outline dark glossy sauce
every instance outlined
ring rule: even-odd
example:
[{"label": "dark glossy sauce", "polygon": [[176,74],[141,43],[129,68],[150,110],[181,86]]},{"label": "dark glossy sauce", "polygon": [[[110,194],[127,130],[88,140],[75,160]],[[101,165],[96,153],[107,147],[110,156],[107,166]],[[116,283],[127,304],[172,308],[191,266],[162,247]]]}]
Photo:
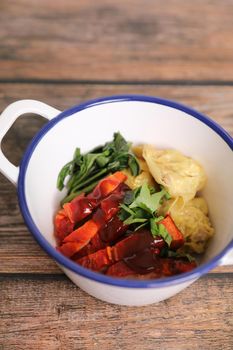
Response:
[{"label": "dark glossy sauce", "polygon": [[76,198],[72,201],[64,206],[69,213],[70,211],[70,217],[72,222],[78,222],[90,215],[96,207],[100,204],[101,200],[103,200],[101,204],[103,209],[106,213],[106,220],[108,215],[112,216],[112,210],[115,210],[116,206],[118,207],[119,203],[123,199],[125,192],[129,189],[127,185],[121,184],[105,199],[103,199],[103,192],[101,191],[101,187],[97,187],[94,191],[87,196],[81,195]]},{"label": "dark glossy sauce", "polygon": [[101,202],[101,208],[105,215],[106,221],[107,221],[115,215],[119,210],[119,205],[122,200],[124,196],[124,194],[122,193],[116,193],[118,194],[113,194],[111,195]]},{"label": "dark glossy sauce", "polygon": [[74,209],[73,214],[76,221],[78,221],[82,219],[91,214],[93,210],[96,206],[96,201],[94,201],[85,197],[84,198],[80,198],[80,199],[77,204],[73,206]]},{"label": "dark glossy sauce", "polygon": [[[135,253],[128,256],[123,259],[127,266],[134,271],[139,274],[146,274],[157,269],[158,269],[158,257],[161,251],[161,250],[165,245],[165,243],[163,239],[159,237],[154,238],[156,239],[151,238],[149,241],[145,234],[141,236],[140,244],[142,248],[135,252]],[[152,237],[149,231],[148,230],[148,234]]]},{"label": "dark glossy sauce", "polygon": [[126,232],[128,226],[124,225],[122,221],[119,219],[117,215],[111,219],[100,229],[99,234],[100,237],[103,242],[114,242]]},{"label": "dark glossy sauce", "polygon": [[146,274],[152,271],[156,268],[157,262],[156,255],[152,253],[150,248],[147,248],[143,250],[138,252],[131,256],[124,259],[124,261],[128,267],[129,267],[134,271],[139,274]]},{"label": "dark glossy sauce", "polygon": [[100,227],[99,233],[100,239],[104,242],[110,242],[114,241],[122,234],[126,231],[127,227],[123,223],[118,217],[117,214],[119,211],[119,205],[122,201],[124,197],[126,190],[128,190],[128,186],[122,183],[114,192],[101,202],[100,208],[96,210],[98,211],[92,216],[94,221],[100,223],[101,229]]},{"label": "dark glossy sauce", "polygon": [[64,208],[67,214],[71,221],[72,222],[76,223],[80,221],[92,213],[93,209],[98,205],[97,200],[89,198],[83,196],[85,195],[80,195],[73,200],[69,203],[64,204]]},{"label": "dark glossy sauce", "polygon": [[106,221],[105,216],[105,214],[101,208],[98,208],[95,212],[92,217],[92,219],[98,226],[100,228],[105,225]]},{"label": "dark glossy sauce", "polygon": [[[106,195],[105,180],[103,180],[88,196],[87,194],[87,198],[90,198],[99,201],[105,197],[106,197]],[[120,183],[116,188],[115,186],[115,190],[112,191],[112,193],[116,191],[118,192],[122,190],[124,191],[129,188],[126,184],[122,183]],[[110,183],[112,182],[114,187],[115,182],[114,180],[110,180],[108,177],[106,180],[106,183]],[[109,194],[111,193],[106,193]]]}]

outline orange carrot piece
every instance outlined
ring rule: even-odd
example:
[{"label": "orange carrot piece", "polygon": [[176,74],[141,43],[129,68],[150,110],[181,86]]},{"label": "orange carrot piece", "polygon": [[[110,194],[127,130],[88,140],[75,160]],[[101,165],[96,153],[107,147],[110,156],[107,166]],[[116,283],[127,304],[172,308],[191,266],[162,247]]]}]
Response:
[{"label": "orange carrot piece", "polygon": [[72,223],[75,223],[81,220],[91,213],[94,207],[91,202],[90,199],[86,198],[84,193],[82,193],[77,196],[71,201],[63,205],[63,208],[67,216]]},{"label": "orange carrot piece", "polygon": [[171,248],[173,249],[177,249],[183,245],[184,243],[184,237],[175,224],[173,220],[170,215],[167,215],[164,219],[159,222],[159,223],[164,225],[168,232],[171,236],[172,237]]},{"label": "orange carrot piece", "polygon": [[153,238],[149,231],[141,230],[135,233],[130,236],[125,238],[116,244],[112,247],[108,246],[104,249],[98,251],[82,258],[74,260],[81,265],[96,271],[101,271],[105,267],[110,265],[128,256],[130,256],[148,246],[153,240]]},{"label": "orange carrot piece", "polygon": [[59,241],[62,241],[66,236],[67,235],[73,231],[74,225],[69,219],[66,215],[64,209],[60,209],[62,210],[59,210],[55,217],[55,233],[56,239],[57,237]]},{"label": "orange carrot piece", "polygon": [[[127,177],[126,175],[119,171],[100,181],[93,191],[87,196],[83,193],[79,195],[75,198],[69,203],[64,203],[63,209],[59,210],[55,217],[55,236],[61,241],[68,235],[72,232],[75,224],[86,217],[91,214],[94,209],[100,204],[101,200],[103,200],[118,188],[119,185],[124,182]],[[106,202],[108,208],[104,208],[105,201],[102,202],[103,210],[107,213],[107,209],[108,209],[110,219],[117,211],[118,207],[115,202],[119,201],[123,194],[122,195],[121,190],[118,195],[113,196],[111,205],[113,208],[109,208],[110,203]],[[74,236],[70,236],[68,240],[69,240]],[[73,235],[77,235],[77,231],[76,233]]]},{"label": "orange carrot piece", "polygon": [[85,224],[74,231],[65,238],[62,245],[57,249],[66,256],[70,257],[79,251],[88,244],[92,237],[95,236],[98,231],[100,227],[100,225],[92,220],[87,221]]},{"label": "orange carrot piece", "polygon": [[112,192],[123,182],[127,179],[127,176],[122,172],[118,171],[113,174],[107,177],[100,181],[93,191],[86,197],[91,198],[97,198],[102,199],[107,196]]},{"label": "orange carrot piece", "polygon": [[80,249],[80,243],[78,242],[68,242],[59,247],[57,247],[57,250],[61,253],[67,257],[72,257],[76,252],[76,251]]},{"label": "orange carrot piece", "polygon": [[102,249],[92,254],[86,256],[77,260],[76,261],[76,262],[84,267],[88,268],[95,271],[101,271],[106,267],[112,264],[113,263],[111,253],[111,247],[107,247],[104,249]]},{"label": "orange carrot piece", "polygon": [[92,219],[91,219],[88,221],[83,225],[71,233],[66,237],[65,238],[63,242],[65,243],[68,242],[78,242],[82,243],[86,242],[86,244],[88,243],[93,236],[97,233],[101,226],[101,223],[97,222],[96,222]]}]

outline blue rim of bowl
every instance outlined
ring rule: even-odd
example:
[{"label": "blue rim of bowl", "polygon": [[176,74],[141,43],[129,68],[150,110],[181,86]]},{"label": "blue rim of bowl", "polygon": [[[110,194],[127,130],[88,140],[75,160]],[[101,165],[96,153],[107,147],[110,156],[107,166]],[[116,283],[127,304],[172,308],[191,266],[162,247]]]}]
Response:
[{"label": "blue rim of bowl", "polygon": [[160,98],[141,95],[116,95],[90,100],[88,102],[77,105],[59,114],[55,118],[51,120],[35,135],[27,149],[21,161],[18,182],[18,196],[20,209],[23,217],[28,228],[38,243],[47,254],[55,259],[57,263],[85,278],[109,285],[127,288],[159,288],[170,285],[174,285],[194,280],[205,274],[210,270],[216,267],[221,261],[226,253],[233,249],[233,240],[217,255],[208,262],[201,265],[189,272],[165,278],[152,280],[131,280],[115,278],[92,271],[81,266],[59,253],[44,237],[35,224],[30,214],[27,204],[25,192],[25,177],[30,159],[37,145],[46,133],[55,125],[63,119],[73,114],[94,106],[107,103],[124,102],[135,101],[159,104],[180,110],[201,121],[217,133],[233,151],[233,139],[224,129],[211,119],[189,107],[173,101]]}]

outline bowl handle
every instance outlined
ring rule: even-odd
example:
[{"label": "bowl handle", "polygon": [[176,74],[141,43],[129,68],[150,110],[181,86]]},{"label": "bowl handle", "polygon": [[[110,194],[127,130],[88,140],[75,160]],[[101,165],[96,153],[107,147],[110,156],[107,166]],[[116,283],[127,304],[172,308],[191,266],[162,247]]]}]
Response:
[{"label": "bowl handle", "polygon": [[1,148],[1,144],[2,140],[5,135],[17,118],[26,113],[33,113],[41,116],[46,118],[46,119],[50,120],[57,116],[57,115],[62,112],[44,103],[34,100],[21,100],[15,102],[11,104],[4,110],[0,116],[0,170],[6,178],[8,178],[15,186],[17,183],[19,171],[19,167],[14,165],[7,159],[3,153]]}]

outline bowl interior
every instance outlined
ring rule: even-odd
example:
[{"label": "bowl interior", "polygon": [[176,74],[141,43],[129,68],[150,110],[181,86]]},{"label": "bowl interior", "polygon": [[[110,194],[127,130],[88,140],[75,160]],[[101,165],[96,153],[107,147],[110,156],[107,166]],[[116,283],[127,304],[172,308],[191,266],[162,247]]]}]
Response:
[{"label": "bowl interior", "polygon": [[117,101],[93,105],[88,108],[75,112],[67,117],[62,118],[50,128],[48,128],[37,144],[28,163],[25,179],[25,197],[32,218],[36,226],[51,245],[55,247],[55,241],[53,233],[53,217],[65,192],[59,192],[56,187],[57,176],[62,166],[72,158],[76,147],[80,147],[82,151],[87,151],[94,147],[112,139],[114,131],[120,131],[126,139],[135,143],[147,143],[152,144],[159,148],[171,148],[176,149],[197,160],[203,165],[208,176],[208,182],[203,194],[209,205],[210,216],[215,229],[216,234],[203,258],[203,263],[220,253],[233,238],[231,210],[233,206],[233,199],[232,186],[233,172],[232,151],[225,141],[212,129],[201,121],[178,109],[157,103],[138,101],[121,101]]}]

